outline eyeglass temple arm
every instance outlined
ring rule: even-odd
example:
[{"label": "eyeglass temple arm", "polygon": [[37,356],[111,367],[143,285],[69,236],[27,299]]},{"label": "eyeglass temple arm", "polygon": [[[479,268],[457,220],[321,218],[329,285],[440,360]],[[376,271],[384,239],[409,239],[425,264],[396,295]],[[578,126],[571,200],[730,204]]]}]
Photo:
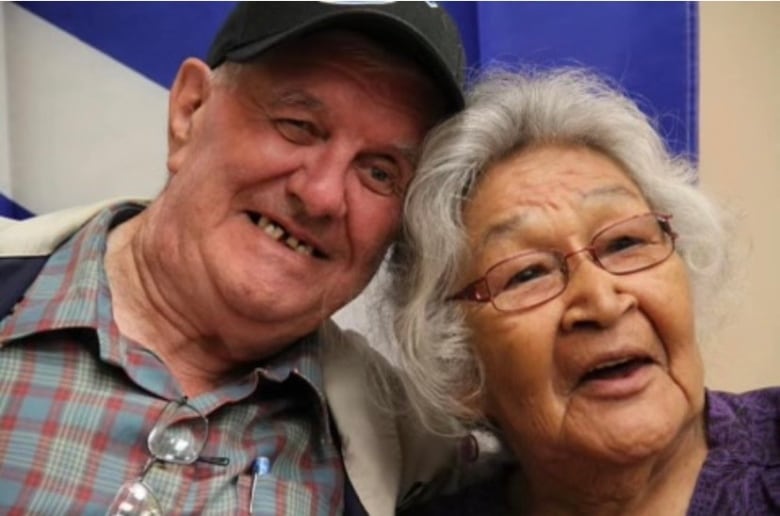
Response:
[{"label": "eyeglass temple arm", "polygon": [[[213,465],[222,466],[228,466],[231,460],[227,457],[198,456],[195,462],[202,462]],[[195,411],[201,417],[208,423],[204,415],[194,406],[190,405],[188,396],[184,395],[179,399],[175,401],[180,405],[187,405]]]},{"label": "eyeglass temple arm", "polygon": [[466,300],[478,302],[488,302],[491,298],[490,294],[487,288],[487,283],[485,278],[481,278],[468,285],[461,290],[449,297],[446,301],[459,300]]},{"label": "eyeglass temple arm", "polygon": [[213,465],[221,466],[225,466],[229,465],[230,461],[231,460],[227,457],[199,456],[195,462],[202,462]]},{"label": "eyeglass temple arm", "polygon": [[679,236],[671,227],[670,219],[672,218],[672,215],[666,214],[656,214],[656,217],[660,226],[662,230],[666,233],[674,240]]}]

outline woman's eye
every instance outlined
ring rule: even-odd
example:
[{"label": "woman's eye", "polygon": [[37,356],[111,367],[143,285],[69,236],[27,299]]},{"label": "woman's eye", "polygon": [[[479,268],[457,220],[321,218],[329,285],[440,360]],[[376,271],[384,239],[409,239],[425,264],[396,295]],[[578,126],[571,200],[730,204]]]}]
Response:
[{"label": "woman's eye", "polygon": [[538,279],[547,275],[550,273],[550,268],[540,264],[536,264],[524,268],[512,275],[506,283],[504,287],[504,290],[518,287],[531,281]]},{"label": "woman's eye", "polygon": [[607,254],[616,253],[635,247],[644,245],[646,243],[642,238],[627,235],[615,238],[608,241],[605,246],[603,252]]},{"label": "woman's eye", "polygon": [[304,120],[290,119],[280,119],[275,121],[275,127],[284,138],[293,143],[305,145],[313,143],[319,138],[319,132],[316,126],[310,122]]}]

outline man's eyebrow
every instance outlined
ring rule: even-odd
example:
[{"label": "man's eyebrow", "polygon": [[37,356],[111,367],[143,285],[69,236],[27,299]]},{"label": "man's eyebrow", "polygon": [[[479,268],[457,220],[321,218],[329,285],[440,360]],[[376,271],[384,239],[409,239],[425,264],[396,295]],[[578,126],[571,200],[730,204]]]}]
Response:
[{"label": "man's eyebrow", "polygon": [[405,145],[398,145],[393,148],[413,166],[416,166],[418,160],[420,156],[420,148],[418,145],[409,144]]},{"label": "man's eyebrow", "polygon": [[314,111],[325,111],[325,106],[322,101],[308,93],[301,90],[287,90],[279,93],[272,99],[271,104],[272,107],[296,107]]},{"label": "man's eyebrow", "polygon": [[[295,107],[317,112],[323,112],[327,111],[326,105],[318,98],[302,90],[288,90],[277,93],[270,103],[271,107]],[[379,152],[375,155],[382,156],[392,160],[391,154],[397,154],[409,162],[412,166],[416,165],[420,155],[420,145],[411,143],[403,143],[391,145],[387,153]]]}]

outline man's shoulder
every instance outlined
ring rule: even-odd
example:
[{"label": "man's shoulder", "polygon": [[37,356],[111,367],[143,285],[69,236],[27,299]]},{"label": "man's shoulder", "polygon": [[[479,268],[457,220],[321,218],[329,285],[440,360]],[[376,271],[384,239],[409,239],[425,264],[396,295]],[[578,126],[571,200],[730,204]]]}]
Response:
[{"label": "man's shoulder", "polygon": [[113,205],[129,202],[140,202],[135,199],[117,199],[106,200],[91,204],[57,211],[23,220],[14,220],[0,217],[0,258],[13,258],[35,256],[46,256],[52,253],[60,244],[74,233],[88,221],[102,210]]},{"label": "man's shoulder", "polygon": [[390,378],[395,378],[394,369],[384,357],[370,345],[363,335],[353,330],[340,328],[333,320],[326,320],[319,329],[318,336],[321,347],[321,356],[326,396],[331,407],[337,411],[342,399],[349,399],[344,408],[350,408],[349,413],[367,411],[371,413],[382,413],[377,404],[379,391],[375,390],[375,374],[383,374]]},{"label": "man's shoulder", "polygon": [[461,439],[436,435],[426,430],[410,411],[404,409],[403,389],[397,389],[395,369],[383,355],[369,345],[366,339],[356,331],[340,329],[333,321],[327,321],[320,330],[323,354],[323,368],[326,396],[337,429],[342,438],[342,451],[347,472],[363,504],[370,514],[391,514],[398,504],[409,499],[424,497],[427,493],[446,489],[458,481]]},{"label": "man's shoulder", "polygon": [[384,355],[372,347],[364,335],[354,330],[342,328],[333,319],[328,319],[319,327],[318,336],[322,345],[323,360],[327,367],[332,368],[365,369],[371,367],[378,367],[389,372],[394,370]]},{"label": "man's shoulder", "polygon": [[97,214],[108,207],[129,202],[140,203],[131,199],[111,199],[92,204],[49,213],[23,220],[16,220],[0,217],[0,320],[6,316],[39,274],[50,255],[66,240]]}]

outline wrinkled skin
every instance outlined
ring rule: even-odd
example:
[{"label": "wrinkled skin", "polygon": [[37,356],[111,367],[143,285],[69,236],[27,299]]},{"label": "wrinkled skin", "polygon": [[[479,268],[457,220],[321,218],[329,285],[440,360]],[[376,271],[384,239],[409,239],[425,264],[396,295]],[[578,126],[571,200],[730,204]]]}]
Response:
[{"label": "wrinkled skin", "polygon": [[[598,267],[585,252],[567,259],[572,271],[568,285],[561,295],[537,307],[517,313],[498,312],[490,303],[467,303],[467,323],[474,333],[473,346],[484,365],[487,382],[482,409],[506,434],[525,471],[526,494],[538,511],[548,497],[556,501],[541,512],[552,511],[555,504],[588,507],[596,512],[602,502],[631,504],[654,488],[660,475],[690,485],[706,452],[702,430],[703,372],[695,337],[691,293],[685,265],[677,253],[651,269],[622,276],[613,275]],[[565,253],[582,249],[600,229],[623,218],[652,211],[641,192],[615,161],[593,150],[578,146],[543,146],[519,152],[489,168],[463,212],[473,256],[462,274],[463,285],[480,276],[495,262],[530,248],[555,249]],[[584,378],[587,372],[604,363],[639,357],[643,365],[622,376],[597,381]]]},{"label": "wrinkled skin", "polygon": [[[232,78],[214,76],[204,63],[193,58],[184,62],[171,90],[168,167],[171,175],[165,190],[149,208],[112,232],[107,265],[115,297],[115,314],[122,332],[153,348],[192,391],[199,391],[218,381],[225,372],[269,356],[309,332],[365,288],[398,230],[402,199],[401,191],[412,175],[418,146],[432,121],[426,78],[412,71],[389,68],[372,70],[341,51],[341,37],[369,45],[361,36],[323,33],[271,54],[258,65],[249,65]],[[302,253],[270,236],[255,223],[262,214],[295,238],[314,249],[311,254]],[[396,193],[377,193],[389,183]]]}]

